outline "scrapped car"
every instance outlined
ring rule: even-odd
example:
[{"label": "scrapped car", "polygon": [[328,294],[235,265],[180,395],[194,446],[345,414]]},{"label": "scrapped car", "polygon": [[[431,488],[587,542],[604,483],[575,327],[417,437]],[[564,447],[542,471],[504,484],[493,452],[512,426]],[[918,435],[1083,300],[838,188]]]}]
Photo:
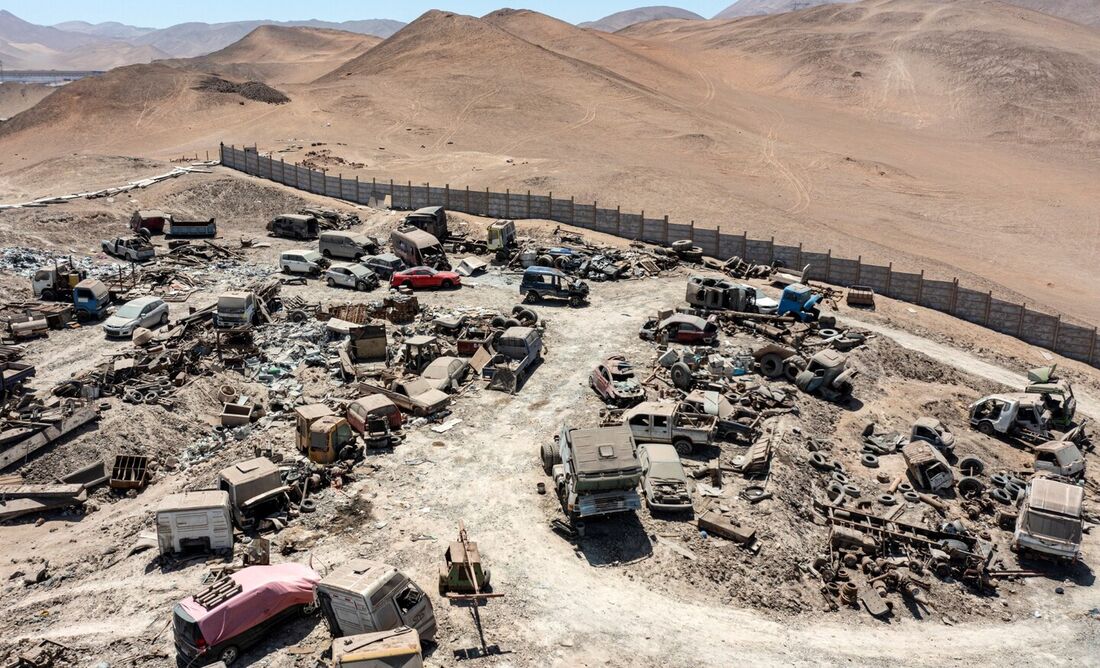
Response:
[{"label": "scrapped car", "polygon": [[537,302],[544,298],[567,300],[572,307],[580,306],[587,302],[589,294],[589,286],[585,282],[577,280],[552,267],[533,266],[525,269],[521,281],[519,289],[520,294],[524,296],[524,301],[530,303]]},{"label": "scrapped car", "polygon": [[465,378],[470,367],[468,361],[457,357],[447,356],[440,356],[427,365],[421,374],[421,378],[426,381],[432,388],[442,391],[450,391],[457,390]]},{"label": "scrapped car", "polygon": [[717,341],[719,331],[716,319],[712,318],[705,319],[697,316],[681,313],[674,313],[666,317],[651,317],[643,325],[639,333],[640,339],[652,341],[665,341],[688,344],[714,345]]},{"label": "scrapped car", "polygon": [[323,270],[330,265],[329,261],[316,251],[300,249],[285,251],[280,254],[280,267],[284,273],[293,274],[306,274],[312,276],[319,276]]},{"label": "scrapped car", "polygon": [[935,418],[929,417],[920,417],[914,423],[911,430],[910,441],[924,441],[946,454],[953,453],[955,442],[955,436],[942,422]]},{"label": "scrapped car", "polygon": [[135,299],[128,302],[121,307],[103,323],[102,327],[106,335],[110,337],[130,337],[138,327],[150,328],[169,323],[169,307],[161,298],[148,296]]},{"label": "scrapped car", "polygon": [[948,463],[942,454],[930,444],[924,441],[916,441],[903,446],[901,451],[910,477],[918,488],[937,492],[951,489],[954,484],[954,475]]},{"label": "scrapped car", "polygon": [[173,627],[178,666],[201,666],[220,661],[228,666],[236,662],[244,650],[269,636],[274,628],[297,616],[313,614],[317,610],[314,601],[314,588],[322,579],[313,569],[301,564],[286,563],[277,565],[261,565],[247,567],[218,579],[200,592],[177,603],[173,610]]},{"label": "scrapped car", "polygon": [[461,285],[461,276],[455,272],[438,270],[425,266],[417,266],[412,268],[393,273],[390,280],[391,287],[405,287],[413,289],[432,288],[450,289]]},{"label": "scrapped car", "polygon": [[643,443],[638,446],[638,457],[642,467],[642,491],[647,505],[651,510],[681,512],[691,510],[693,506],[685,474],[679,455],[673,446],[662,443]]},{"label": "scrapped car", "polygon": [[263,456],[232,465],[220,471],[218,481],[219,489],[228,493],[232,518],[237,526],[246,530],[252,528],[258,520],[285,509],[289,501],[288,493],[291,488],[283,483],[278,469],[273,462]]},{"label": "scrapped car", "polygon": [[317,218],[311,215],[293,214],[284,214],[276,217],[267,224],[267,229],[271,236],[290,238],[301,240],[316,238],[319,232],[319,222]]},{"label": "scrapped car", "polygon": [[1079,558],[1083,531],[1083,520],[1082,516],[1084,491],[1082,487],[1043,477],[1036,477],[1030,482],[1020,500],[1019,510],[1011,547],[1018,552],[1027,552],[1055,559],[1073,562]]},{"label": "scrapped car", "polygon": [[970,425],[985,435],[1004,437],[1015,437],[1036,441],[1046,441],[1051,439],[1050,428],[1050,413],[1046,409],[1041,395],[1032,393],[1011,393],[986,396],[970,405]]},{"label": "scrapped car", "polygon": [[635,377],[632,365],[621,355],[613,355],[595,367],[590,374],[589,384],[605,403],[619,407],[630,407],[644,400],[646,395],[644,390]]},{"label": "scrapped car", "polygon": [[388,281],[395,272],[402,271],[408,267],[402,259],[393,254],[386,253],[362,258],[360,264],[368,268],[383,280]]},{"label": "scrapped car", "polygon": [[257,303],[254,293],[248,292],[229,292],[219,295],[215,312],[212,319],[215,328],[227,328],[244,327],[254,323],[258,314]]},{"label": "scrapped car", "polygon": [[378,241],[364,234],[347,231],[325,231],[320,234],[318,247],[323,256],[327,258],[342,258],[357,261],[367,255],[378,251]]},{"label": "scrapped car", "polygon": [[1036,472],[1045,472],[1050,474],[1068,478],[1075,478],[1083,475],[1086,465],[1085,460],[1080,450],[1074,442],[1066,440],[1057,440],[1045,443],[1034,448],[1035,456],[1033,467]]},{"label": "scrapped car", "polygon": [[379,394],[374,394],[361,397],[350,403],[347,408],[346,417],[349,423],[357,432],[362,433],[367,429],[368,421],[373,417],[379,416],[386,419],[391,429],[400,429],[405,420],[397,404],[390,399]]},{"label": "scrapped car", "polygon": [[717,417],[688,411],[674,401],[651,401],[641,403],[623,413],[622,419],[638,442],[671,444],[680,455],[689,455],[701,448],[711,444],[716,430]]},{"label": "scrapped car", "polygon": [[369,291],[379,285],[379,279],[371,270],[359,264],[348,264],[346,265],[334,265],[327,270],[325,275],[327,284],[331,287],[345,287],[360,291]]},{"label": "scrapped car", "polygon": [[431,640],[435,635],[437,624],[430,598],[407,575],[390,565],[365,559],[353,559],[331,570],[316,586],[316,600],[333,636],[337,638],[352,635],[384,631],[404,626],[416,629],[422,639]]}]

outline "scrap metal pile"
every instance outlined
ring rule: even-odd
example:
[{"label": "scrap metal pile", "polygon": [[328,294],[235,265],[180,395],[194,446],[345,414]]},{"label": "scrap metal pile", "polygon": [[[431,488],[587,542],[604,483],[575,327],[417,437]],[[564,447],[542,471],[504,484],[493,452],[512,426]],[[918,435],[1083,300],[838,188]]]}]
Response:
[{"label": "scrap metal pile", "polygon": [[555,231],[561,245],[554,246],[525,245],[510,259],[509,266],[522,269],[532,266],[554,267],[568,275],[598,282],[654,276],[679,265],[681,258],[673,251],[662,247],[633,242],[627,250],[591,242],[576,234],[562,234],[560,229]]}]

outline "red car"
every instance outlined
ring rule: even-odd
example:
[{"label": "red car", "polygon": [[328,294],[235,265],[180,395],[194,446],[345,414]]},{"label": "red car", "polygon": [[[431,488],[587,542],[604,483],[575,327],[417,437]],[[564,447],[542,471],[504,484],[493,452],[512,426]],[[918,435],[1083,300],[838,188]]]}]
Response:
[{"label": "red car", "polygon": [[437,270],[426,266],[417,266],[393,274],[391,278],[391,287],[409,287],[413,289],[428,288],[442,288],[447,289],[460,286],[460,275],[454,272]]},{"label": "red car", "polygon": [[644,390],[635,377],[632,365],[621,355],[613,355],[593,369],[590,375],[590,385],[605,403],[621,407],[631,407],[643,401],[646,397]]}]

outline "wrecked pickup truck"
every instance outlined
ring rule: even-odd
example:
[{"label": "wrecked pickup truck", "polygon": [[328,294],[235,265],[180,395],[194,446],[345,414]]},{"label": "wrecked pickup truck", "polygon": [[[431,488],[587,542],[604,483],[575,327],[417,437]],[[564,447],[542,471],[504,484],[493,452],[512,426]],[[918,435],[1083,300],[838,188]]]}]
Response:
[{"label": "wrecked pickup truck", "polygon": [[622,417],[623,423],[628,426],[638,442],[651,443],[667,443],[673,445],[680,455],[689,455],[701,447],[711,444],[716,428],[717,418],[711,415],[685,412],[676,402],[664,401],[662,402],[644,402],[624,412]]},{"label": "wrecked pickup truck", "polygon": [[156,256],[155,248],[146,240],[140,237],[122,237],[111,240],[101,240],[101,249],[107,254],[133,262],[144,262],[152,259]]},{"label": "wrecked pickup truck", "polygon": [[543,348],[542,340],[538,330],[530,327],[517,326],[508,328],[488,347],[482,346],[470,361],[471,367],[489,381],[488,389],[513,393],[518,389],[541,360]]}]

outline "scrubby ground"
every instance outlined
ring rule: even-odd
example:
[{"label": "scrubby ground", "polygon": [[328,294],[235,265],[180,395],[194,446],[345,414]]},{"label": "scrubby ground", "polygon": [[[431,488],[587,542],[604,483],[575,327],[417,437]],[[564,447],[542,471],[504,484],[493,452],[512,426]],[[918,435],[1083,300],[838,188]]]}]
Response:
[{"label": "scrubby ground", "polygon": [[[593,284],[592,304],[584,309],[535,305],[546,326],[546,359],[515,397],[473,386],[454,401],[452,416],[462,421],[443,434],[417,427],[393,452],[373,453],[355,470],[356,482],[317,494],[318,508],[273,537],[275,559],[310,563],[322,573],[355,555],[383,560],[406,571],[431,594],[441,629],[425,661],[432,666],[457,665],[456,652],[480,646],[469,609],[449,605],[434,593],[437,566],[461,519],[482,549],[501,597],[482,609],[486,640],[502,654],[479,661],[492,666],[728,666],[735,662],[769,665],[970,665],[993,662],[1089,664],[1100,642],[1093,577],[1100,541],[1094,531],[1086,535],[1084,565],[1039,577],[1000,582],[996,595],[977,595],[958,582],[934,580],[927,610],[898,607],[888,625],[852,608],[830,613],[806,566],[825,549],[827,529],[811,508],[828,480],[807,464],[814,449],[842,462],[868,498],[884,491],[873,471],[859,466],[860,432],[869,421],[903,433],[919,414],[938,417],[956,431],[959,455],[979,454],[991,471],[1026,472],[1028,453],[965,428],[966,404],[1043,359],[1034,348],[925,311],[881,299],[878,313],[840,312],[877,334],[853,355],[858,401],[845,408],[798,395],[799,413],[774,420],[776,447],[767,484],[774,497],[753,506],[736,495],[748,482],[727,473],[720,498],[695,495],[695,512],[719,506],[758,532],[760,549],[755,553],[701,533],[687,517],[655,517],[647,511],[591,523],[587,537],[572,543],[551,530],[549,522],[561,514],[554,498],[535,491],[545,481],[536,452],[563,424],[595,425],[603,406],[588,387],[588,371],[608,354],[623,353],[646,371],[655,363],[656,347],[636,336],[641,321],[657,309],[681,305],[688,269],[657,278]],[[214,436],[218,388],[226,384],[266,400],[267,388],[232,371],[214,371],[182,389],[172,410],[111,400],[98,425],[46,451],[17,470],[30,480],[47,481],[93,458],[124,452],[148,453],[158,465],[152,485],[135,495],[98,490],[81,514],[59,513],[0,526],[0,594],[7,608],[0,621],[0,656],[47,637],[74,647],[78,665],[157,666],[172,663],[171,604],[195,591],[218,558],[161,562],[152,550],[129,554],[165,494],[210,486],[219,470],[268,446],[288,460],[295,456],[290,420],[264,421],[243,438]],[[264,237],[263,224],[276,213],[326,201],[238,177],[196,175],[150,188],[121,203],[98,201],[6,214],[0,220],[6,243],[95,256],[99,238],[122,233],[122,222],[137,205],[218,216],[223,244],[234,248],[240,236],[261,241],[240,261],[197,272],[204,286],[186,302],[171,304],[176,318],[247,278],[273,272],[276,254],[296,244]],[[97,326],[58,332],[30,345],[26,358],[38,366],[37,387],[47,388],[130,344],[105,341]],[[243,665],[314,666],[329,644],[325,623],[308,618],[275,633],[243,657]],[[420,293],[421,305],[436,312],[462,307],[507,310],[517,301],[518,275],[494,270],[454,291]],[[355,395],[324,368],[303,363],[292,374],[307,401]],[[381,290],[363,296],[310,281],[307,286],[286,286],[282,294],[329,302],[377,299]],[[1016,568],[1005,534],[985,515],[971,525],[996,543],[995,564]],[[399,214],[360,209],[364,232],[384,237]],[[1062,363],[1084,394],[1096,396],[1097,373],[1081,365]],[[899,519],[936,527],[946,519],[923,505],[911,505]],[[315,345],[305,324],[272,349]],[[26,290],[27,278],[6,267],[1,285],[13,295]],[[698,456],[728,461],[743,449],[724,443]],[[723,336],[726,349],[755,346],[750,336]],[[25,586],[23,575],[41,567],[49,562],[45,581]],[[549,237],[553,225],[521,224],[521,233]],[[900,472],[900,454],[883,457],[881,471]],[[1095,415],[1095,402],[1083,395],[1082,410]],[[469,218],[469,230],[479,234],[485,221]]]}]

